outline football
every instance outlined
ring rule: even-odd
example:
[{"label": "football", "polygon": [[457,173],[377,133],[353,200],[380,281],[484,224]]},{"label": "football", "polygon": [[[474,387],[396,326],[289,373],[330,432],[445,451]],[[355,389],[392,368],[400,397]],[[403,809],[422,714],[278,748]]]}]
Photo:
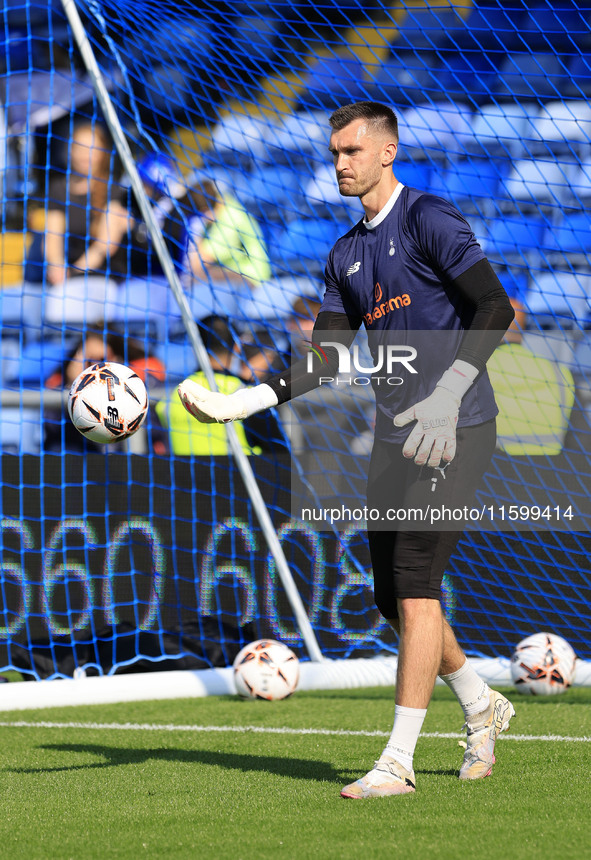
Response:
[{"label": "football", "polygon": [[246,698],[272,700],[284,699],[293,693],[299,681],[299,660],[292,650],[278,641],[263,639],[249,644],[238,653],[233,664],[235,685],[238,694]]},{"label": "football", "polygon": [[554,695],[564,692],[573,682],[575,673],[576,655],[570,644],[563,638],[554,634],[542,632],[532,635],[522,640],[516,647],[511,659],[510,669],[513,682],[521,692],[537,695]]},{"label": "football", "polygon": [[142,379],[130,368],[124,365],[112,362],[102,362],[91,366],[80,373],[71,385],[68,401],[68,412],[73,424],[79,432],[93,442],[107,444],[125,439],[137,431],[145,420],[148,408],[148,395]]}]

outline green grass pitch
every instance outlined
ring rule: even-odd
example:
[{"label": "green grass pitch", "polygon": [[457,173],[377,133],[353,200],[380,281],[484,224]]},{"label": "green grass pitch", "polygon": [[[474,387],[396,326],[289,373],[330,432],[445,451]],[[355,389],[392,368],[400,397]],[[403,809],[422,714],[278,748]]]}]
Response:
[{"label": "green grass pitch", "polygon": [[591,857],[591,690],[577,689],[555,698],[528,698],[509,691],[518,713],[509,732],[497,744],[497,763],[490,778],[474,783],[460,783],[457,774],[463,751],[458,744],[463,715],[449,690],[437,687],[414,758],[418,789],[414,795],[365,801],[341,800],[339,789],[368,770],[386,742],[393,714],[393,690],[384,688],[323,692],[300,692],[282,702],[245,701],[228,697],[0,713],[0,805],[0,858],[40,860],[96,860],[152,858],[215,860],[386,858],[464,858],[500,857],[518,860]]}]

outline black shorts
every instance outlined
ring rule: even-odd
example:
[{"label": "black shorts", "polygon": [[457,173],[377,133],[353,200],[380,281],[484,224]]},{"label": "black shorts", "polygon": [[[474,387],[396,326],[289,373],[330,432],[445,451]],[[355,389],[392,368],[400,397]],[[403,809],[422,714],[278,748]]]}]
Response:
[{"label": "black shorts", "polygon": [[431,506],[456,510],[470,504],[492,457],[496,440],[496,423],[493,419],[477,426],[457,429],[457,454],[443,471],[424,466],[420,467],[402,455],[402,445],[376,441],[370,462],[367,497],[368,508],[385,512],[379,527],[368,528],[368,534],[374,581],[375,602],[380,612],[386,619],[398,618],[397,599],[402,598],[425,598],[440,599],[442,582],[447,564],[462,534],[463,524],[455,525],[453,519],[436,525],[411,526],[410,521],[403,516],[389,527],[385,509],[404,511]]}]

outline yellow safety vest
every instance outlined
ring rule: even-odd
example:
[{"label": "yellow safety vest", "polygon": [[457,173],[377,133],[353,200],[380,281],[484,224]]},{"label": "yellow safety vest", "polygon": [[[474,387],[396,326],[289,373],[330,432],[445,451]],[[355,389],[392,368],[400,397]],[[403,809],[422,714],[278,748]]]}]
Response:
[{"label": "yellow safety vest", "polygon": [[[190,416],[175,393],[171,400],[161,401],[156,404],[156,412],[163,426],[168,427],[172,453],[179,456],[228,456],[229,448],[225,425],[216,423],[203,424]],[[236,377],[216,372],[215,377],[218,390],[224,394],[231,394],[243,385],[242,381]],[[251,447],[248,443],[242,422],[234,421],[234,425],[243,451],[248,455],[259,454],[261,449]],[[190,379],[209,389],[209,385],[204,373],[200,371],[190,375]]]},{"label": "yellow safety vest", "polygon": [[510,455],[558,455],[562,450],[575,397],[575,384],[570,370],[564,365],[536,355],[521,344],[501,344],[486,364],[499,409],[497,420],[497,447]]}]

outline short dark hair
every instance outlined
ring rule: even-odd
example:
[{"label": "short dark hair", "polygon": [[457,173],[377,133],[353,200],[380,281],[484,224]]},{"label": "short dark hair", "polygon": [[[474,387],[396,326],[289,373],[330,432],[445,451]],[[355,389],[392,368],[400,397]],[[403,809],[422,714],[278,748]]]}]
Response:
[{"label": "short dark hair", "polygon": [[329,118],[329,122],[333,130],[340,131],[356,119],[364,119],[373,125],[379,127],[393,135],[397,142],[399,138],[398,129],[398,121],[395,112],[388,106],[378,102],[362,101],[342,106],[335,110]]},{"label": "short dark hair", "polygon": [[228,318],[215,315],[210,315],[199,321],[198,327],[201,337],[208,352],[218,355],[233,351],[234,345],[234,339]]},{"label": "short dark hair", "polygon": [[187,190],[187,202],[193,213],[203,213],[213,209],[219,200],[219,195],[213,181],[205,179],[197,182]]}]

